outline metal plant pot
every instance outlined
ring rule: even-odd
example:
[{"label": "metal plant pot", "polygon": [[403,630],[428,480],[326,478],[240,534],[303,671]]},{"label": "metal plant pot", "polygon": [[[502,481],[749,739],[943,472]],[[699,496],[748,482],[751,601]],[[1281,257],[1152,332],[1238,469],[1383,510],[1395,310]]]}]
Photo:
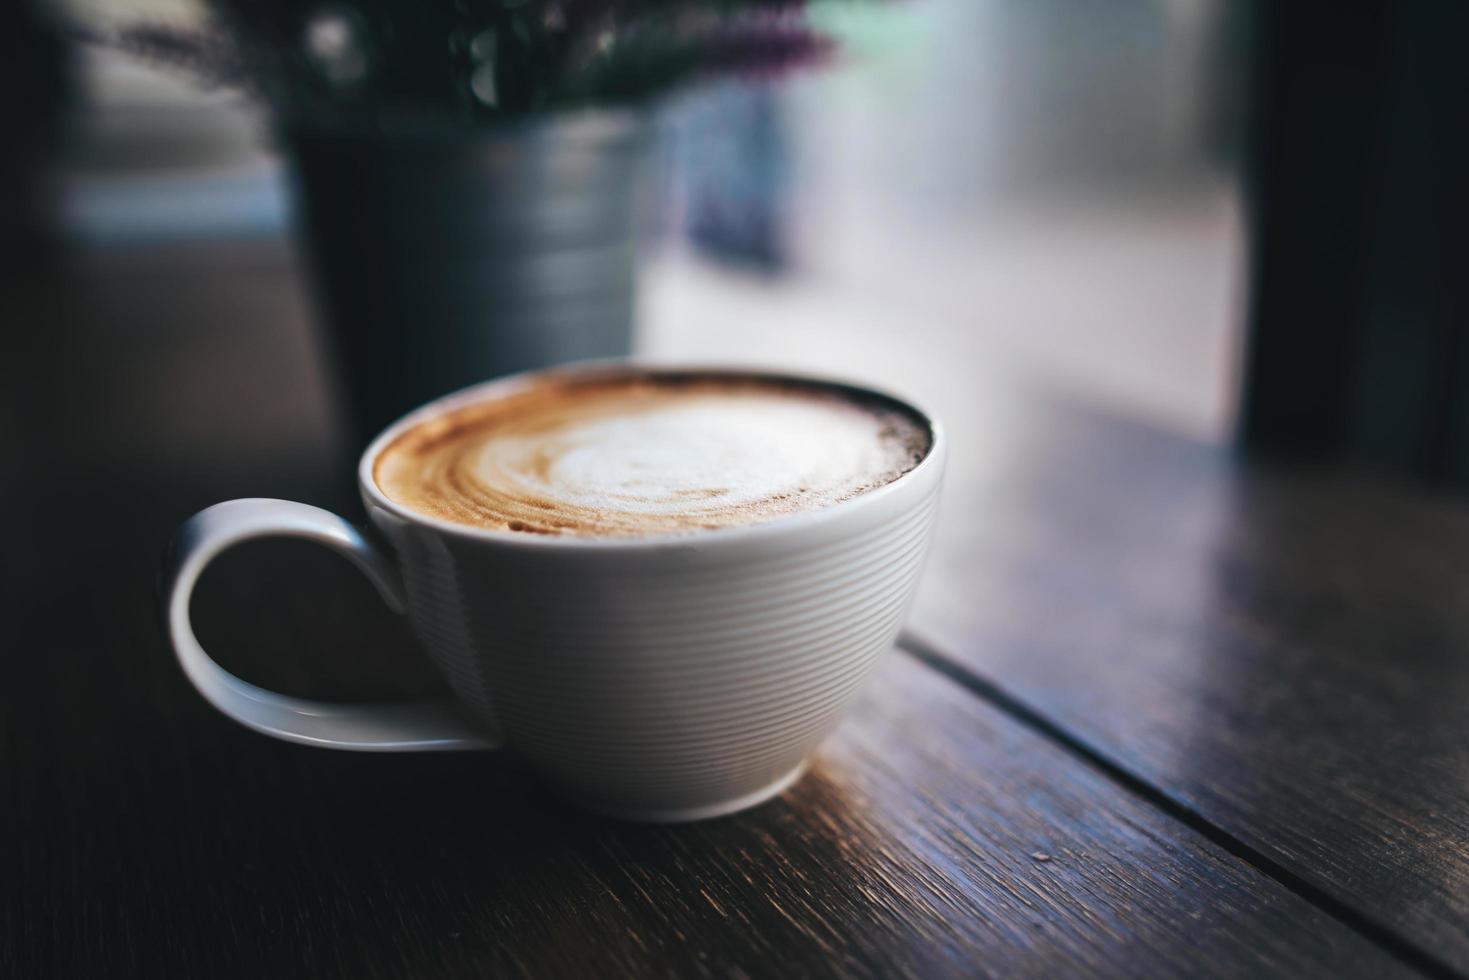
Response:
[{"label": "metal plant pot", "polygon": [[627,354],[631,347],[634,284],[635,192],[651,129],[644,115],[631,111],[552,116],[480,130],[389,134],[296,129],[284,135],[294,166],[296,198],[352,439],[360,444],[401,413],[443,393],[495,376],[571,360]]}]

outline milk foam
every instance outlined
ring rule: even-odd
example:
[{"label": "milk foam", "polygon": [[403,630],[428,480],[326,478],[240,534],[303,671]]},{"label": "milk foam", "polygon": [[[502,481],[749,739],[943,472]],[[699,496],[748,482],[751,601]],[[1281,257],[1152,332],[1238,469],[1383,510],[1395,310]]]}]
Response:
[{"label": "milk foam", "polygon": [[906,412],[865,404],[828,389],[713,381],[667,385],[643,379],[566,388],[547,397],[521,396],[441,416],[411,430],[385,450],[374,468],[378,484],[392,500],[433,516],[480,527],[555,534],[647,535],[744,525],[830,505],[887,483],[913,467],[927,449],[927,434]]}]

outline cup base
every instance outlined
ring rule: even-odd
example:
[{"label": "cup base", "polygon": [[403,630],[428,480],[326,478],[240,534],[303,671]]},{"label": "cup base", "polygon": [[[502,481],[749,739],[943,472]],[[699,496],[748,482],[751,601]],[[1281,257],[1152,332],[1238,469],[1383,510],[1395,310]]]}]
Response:
[{"label": "cup base", "polygon": [[681,823],[705,820],[731,815],[754,807],[774,799],[791,787],[804,775],[809,767],[809,760],[803,760],[798,766],[765,786],[733,798],[699,806],[678,808],[649,808],[616,806],[579,796],[572,791],[558,788],[558,792],[569,802],[582,809],[618,820],[653,823]]}]

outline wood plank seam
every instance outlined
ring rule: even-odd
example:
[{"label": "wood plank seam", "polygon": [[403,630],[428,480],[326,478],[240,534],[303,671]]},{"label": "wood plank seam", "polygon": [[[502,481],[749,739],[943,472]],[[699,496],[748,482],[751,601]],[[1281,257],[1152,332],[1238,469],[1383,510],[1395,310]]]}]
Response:
[{"label": "wood plank seam", "polygon": [[900,636],[896,648],[975,695],[1020,724],[1052,742],[1137,797],[1252,867],[1407,965],[1437,980],[1469,980],[1445,961],[1311,883],[1132,772],[969,667],[950,657],[906,629]]}]

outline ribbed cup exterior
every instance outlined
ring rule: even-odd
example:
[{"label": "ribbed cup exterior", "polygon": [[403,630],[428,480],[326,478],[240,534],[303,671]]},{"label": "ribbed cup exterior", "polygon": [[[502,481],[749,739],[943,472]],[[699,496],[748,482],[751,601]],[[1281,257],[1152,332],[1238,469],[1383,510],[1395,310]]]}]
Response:
[{"label": "ribbed cup exterior", "polygon": [[502,739],[566,794],[598,810],[636,815],[711,810],[758,792],[795,773],[832,727],[897,635],[918,580],[933,520],[943,463],[940,443],[920,467],[884,488],[827,509],[747,528],[650,541],[550,542],[512,533],[461,535],[390,512],[368,497],[369,513],[400,554],[414,627],[464,705],[485,731]]}]

